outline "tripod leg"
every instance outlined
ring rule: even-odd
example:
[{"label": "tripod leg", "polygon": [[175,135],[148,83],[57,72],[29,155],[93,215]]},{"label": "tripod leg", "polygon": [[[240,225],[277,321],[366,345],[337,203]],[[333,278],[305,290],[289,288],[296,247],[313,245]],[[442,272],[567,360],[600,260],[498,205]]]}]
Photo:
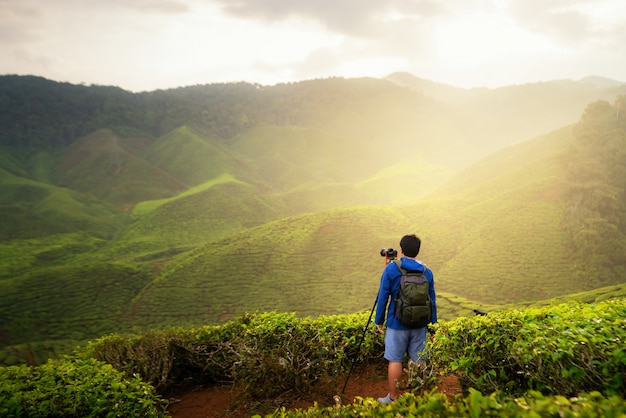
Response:
[{"label": "tripod leg", "polygon": [[362,343],[365,337],[365,335],[370,323],[377,303],[378,295],[377,295],[370,313],[369,317],[365,326],[363,329],[362,335],[357,347],[355,354],[351,360],[351,365],[345,382],[341,392],[342,396],[344,393],[349,379],[355,364],[357,355],[359,354]]}]

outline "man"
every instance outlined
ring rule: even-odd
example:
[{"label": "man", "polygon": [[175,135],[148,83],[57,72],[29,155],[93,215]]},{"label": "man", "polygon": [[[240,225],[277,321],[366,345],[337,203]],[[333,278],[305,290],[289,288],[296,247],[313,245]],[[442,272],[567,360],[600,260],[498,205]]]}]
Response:
[{"label": "man", "polygon": [[[386,397],[377,399],[382,403],[390,403],[396,400],[400,394],[397,384],[402,374],[402,364],[405,353],[409,355],[410,359],[417,362],[423,361],[417,355],[424,350],[427,331],[427,327],[417,328],[412,329],[401,324],[395,315],[395,305],[394,298],[398,295],[402,273],[396,264],[392,262],[387,264],[382,274],[378,296],[375,323],[379,332],[385,335],[385,351],[384,358],[388,360],[388,378],[389,392]],[[437,323],[436,297],[433,272],[421,262],[415,259],[419,252],[422,241],[415,234],[402,237],[400,244],[402,256],[400,260],[402,268],[409,271],[422,271],[429,284],[429,291],[432,308],[432,323]],[[387,313],[386,326],[386,333],[383,327],[385,320],[385,313]]]}]

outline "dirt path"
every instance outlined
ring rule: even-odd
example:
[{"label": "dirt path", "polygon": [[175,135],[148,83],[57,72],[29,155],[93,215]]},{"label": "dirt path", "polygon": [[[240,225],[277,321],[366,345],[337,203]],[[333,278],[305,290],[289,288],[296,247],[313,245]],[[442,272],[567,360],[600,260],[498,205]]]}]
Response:
[{"label": "dirt path", "polygon": [[[187,392],[174,397],[174,402],[169,406],[168,411],[173,418],[190,418],[229,417],[233,418],[248,417],[254,414],[263,415],[270,412],[256,409],[254,404],[243,403],[240,398],[241,388],[221,386],[209,389]],[[357,396],[364,398],[370,397],[375,399],[387,395],[386,370],[373,370],[362,369],[352,372],[342,399],[343,404],[353,403]],[[283,406],[289,409],[301,408],[306,409],[313,406],[316,401],[320,407],[331,406],[337,404],[329,390],[324,393],[313,392],[298,396],[287,394],[275,401],[275,405],[265,405],[265,408],[275,409]],[[439,391],[451,397],[461,392],[460,384],[454,376],[443,376]],[[340,394],[346,379],[343,379],[335,390],[334,394]]]}]

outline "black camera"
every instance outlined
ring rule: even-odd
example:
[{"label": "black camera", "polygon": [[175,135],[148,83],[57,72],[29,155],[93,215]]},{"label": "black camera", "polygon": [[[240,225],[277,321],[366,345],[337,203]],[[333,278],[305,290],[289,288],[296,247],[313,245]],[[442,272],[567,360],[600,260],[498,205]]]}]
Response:
[{"label": "black camera", "polygon": [[389,259],[393,259],[397,257],[397,250],[396,250],[392,248],[382,248],[380,251],[380,255]]}]

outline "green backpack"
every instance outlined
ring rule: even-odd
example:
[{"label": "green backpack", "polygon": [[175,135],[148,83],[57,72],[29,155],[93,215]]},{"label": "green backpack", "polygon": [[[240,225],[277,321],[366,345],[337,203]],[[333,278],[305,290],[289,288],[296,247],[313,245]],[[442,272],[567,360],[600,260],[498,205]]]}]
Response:
[{"label": "green backpack", "polygon": [[432,315],[432,308],[429,291],[429,284],[424,273],[427,267],[424,267],[424,272],[416,271],[407,271],[401,267],[401,260],[393,260],[402,273],[399,291],[394,300],[395,304],[395,316],[402,325],[412,328],[419,328],[424,327],[431,323]]}]

